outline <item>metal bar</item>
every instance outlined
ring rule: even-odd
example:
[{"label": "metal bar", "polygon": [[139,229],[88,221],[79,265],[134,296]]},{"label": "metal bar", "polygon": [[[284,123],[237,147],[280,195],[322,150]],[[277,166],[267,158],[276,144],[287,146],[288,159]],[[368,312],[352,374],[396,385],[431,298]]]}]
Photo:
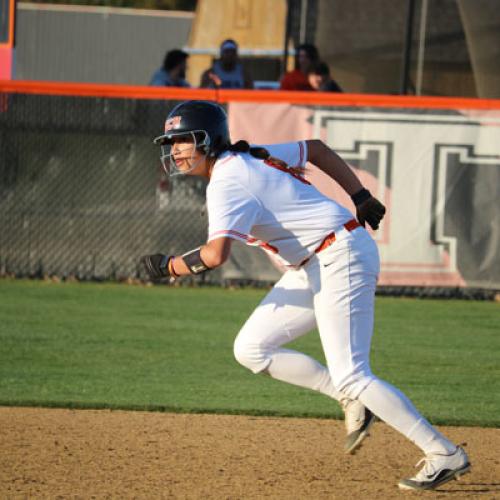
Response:
[{"label": "metal bar", "polygon": [[287,4],[285,34],[283,53],[283,56],[281,66],[282,66],[281,70],[281,74],[284,75],[287,70],[287,66],[289,53],[289,41],[291,34],[291,24],[292,18],[291,10],[292,12],[291,5],[291,0],[287,0]]},{"label": "metal bar", "polygon": [[[238,54],[242,56],[257,57],[280,57],[286,53],[283,49],[269,48],[238,48]],[[186,47],[186,46],[181,49],[191,55],[213,55],[218,56],[221,48],[211,47],[200,48],[192,47]],[[294,55],[294,49],[290,52]]]},{"label": "metal bar", "polygon": [[308,0],[301,0],[301,4],[300,25],[300,36],[299,34],[301,44],[306,42],[307,28],[307,19],[308,11],[307,13],[308,7]]},{"label": "metal bar", "polygon": [[408,92],[409,80],[409,76],[411,65],[411,55],[413,27],[415,6],[415,0],[408,0],[407,20],[406,24],[405,43],[403,53],[403,62],[401,76],[401,81],[400,94],[406,95]]},{"label": "metal bar", "polygon": [[424,66],[425,53],[426,35],[427,16],[428,6],[428,0],[422,0],[422,4],[420,18],[419,42],[418,49],[417,69],[416,76],[415,95],[421,95],[422,91],[422,87]]}]

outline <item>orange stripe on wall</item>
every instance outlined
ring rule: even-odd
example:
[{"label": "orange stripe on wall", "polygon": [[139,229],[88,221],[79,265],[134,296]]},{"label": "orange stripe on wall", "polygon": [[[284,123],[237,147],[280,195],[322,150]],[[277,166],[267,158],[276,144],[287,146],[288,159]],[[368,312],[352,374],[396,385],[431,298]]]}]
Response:
[{"label": "orange stripe on wall", "polygon": [[12,49],[14,45],[14,39],[15,17],[15,0],[9,0],[9,26],[8,39],[5,43],[0,43],[0,48],[7,48]]},{"label": "orange stripe on wall", "polygon": [[219,102],[254,102],[302,104],[316,106],[321,105],[367,107],[447,109],[500,109],[500,100],[453,97],[433,97],[373,94],[334,94],[326,92],[286,91],[265,90],[260,91],[250,90],[220,90],[218,98]]},{"label": "orange stripe on wall", "polygon": [[234,90],[190,89],[182,88],[120,85],[110,84],[89,84],[58,82],[26,81],[0,81],[0,92],[11,93],[99,97],[178,100],[199,99],[214,100],[222,103],[233,102],[279,103],[298,104],[316,106],[320,105],[392,108],[461,109],[500,109],[500,100],[456,97],[430,97],[363,94],[337,94],[318,92],[281,91],[271,90]]},{"label": "orange stripe on wall", "polygon": [[46,95],[58,95],[92,97],[130,98],[151,99],[170,99],[175,100],[202,99],[215,100],[216,94],[216,90],[205,89],[168,88],[147,86],[138,86],[107,84],[98,84],[55,82],[29,81],[0,81],[0,92],[11,93],[33,94]]},{"label": "orange stripe on wall", "polygon": [[13,48],[14,44],[15,19],[16,11],[16,3],[15,5],[16,0],[10,0],[10,9],[9,30],[9,38],[8,43],[10,48]]}]

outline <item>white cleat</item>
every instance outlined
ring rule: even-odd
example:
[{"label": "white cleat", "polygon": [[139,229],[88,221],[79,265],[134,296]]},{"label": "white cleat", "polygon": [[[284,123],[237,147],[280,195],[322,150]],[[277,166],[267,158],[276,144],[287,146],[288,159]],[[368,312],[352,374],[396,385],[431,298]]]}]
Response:
[{"label": "white cleat", "polygon": [[428,490],[433,489],[454,479],[459,479],[460,476],[470,471],[471,466],[466,453],[461,447],[457,446],[456,451],[450,455],[430,454],[417,463],[417,467],[424,461],[424,467],[419,471],[415,477],[401,480],[398,485],[400,489],[409,490]]},{"label": "white cleat", "polygon": [[369,434],[369,429],[376,420],[376,416],[358,400],[353,400],[345,398],[340,401],[344,411],[347,435],[344,447],[345,452],[349,454],[354,454],[356,450],[360,447],[363,441]]}]

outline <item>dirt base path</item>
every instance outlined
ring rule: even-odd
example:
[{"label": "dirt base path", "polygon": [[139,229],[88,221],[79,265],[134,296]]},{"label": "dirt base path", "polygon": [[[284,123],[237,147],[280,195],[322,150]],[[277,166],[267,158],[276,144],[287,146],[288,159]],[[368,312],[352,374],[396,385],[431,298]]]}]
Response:
[{"label": "dirt base path", "polygon": [[18,408],[0,408],[0,498],[113,498],[246,499],[266,498],[287,499],[386,499],[424,496],[443,499],[480,498],[500,498],[500,430],[452,427],[442,429],[453,440],[466,443],[473,467],[472,472],[432,493],[400,492],[396,486],[398,480],[416,472],[413,466],[421,457],[416,448],[382,423],[377,423],[362,449],[354,456],[345,456],[342,450],[344,435],[343,422],[317,419],[296,419],[211,415],[185,415],[139,412]]}]

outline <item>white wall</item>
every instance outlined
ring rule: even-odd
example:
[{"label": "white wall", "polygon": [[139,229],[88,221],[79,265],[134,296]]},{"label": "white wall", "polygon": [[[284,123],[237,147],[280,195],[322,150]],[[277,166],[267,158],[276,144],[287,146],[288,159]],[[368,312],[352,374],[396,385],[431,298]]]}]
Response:
[{"label": "white wall", "polygon": [[37,80],[129,84],[137,85],[148,84],[152,73],[161,65],[166,51],[175,48],[181,48],[187,44],[194,14],[187,12],[122,9],[103,7],[91,7],[19,3],[17,12],[15,80]]}]

